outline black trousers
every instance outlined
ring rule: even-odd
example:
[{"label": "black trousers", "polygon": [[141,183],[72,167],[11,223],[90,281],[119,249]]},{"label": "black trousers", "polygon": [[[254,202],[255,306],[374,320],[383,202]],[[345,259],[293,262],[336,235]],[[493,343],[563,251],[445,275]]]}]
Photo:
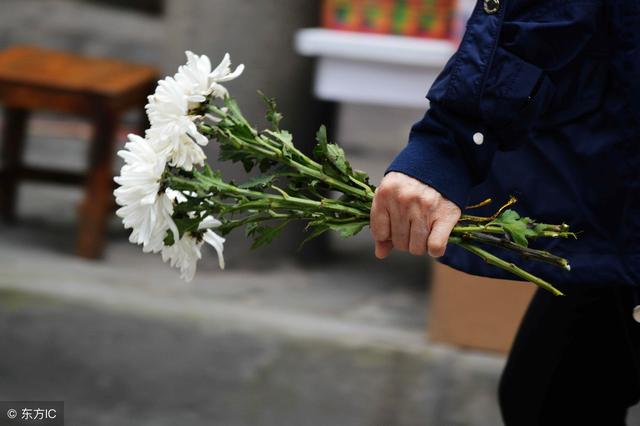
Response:
[{"label": "black trousers", "polygon": [[633,321],[632,312],[636,299],[632,288],[625,286],[611,286],[599,288],[573,286],[566,289],[564,297],[557,297],[541,290],[537,291],[524,317],[501,378],[498,392],[501,411],[506,426],[564,426],[581,425],[614,426],[625,425],[628,408],[640,401],[640,324]]}]

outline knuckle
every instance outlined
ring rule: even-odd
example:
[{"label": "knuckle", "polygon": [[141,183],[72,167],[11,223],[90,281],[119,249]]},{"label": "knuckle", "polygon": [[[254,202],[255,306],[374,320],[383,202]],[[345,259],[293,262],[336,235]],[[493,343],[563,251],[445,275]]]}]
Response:
[{"label": "knuckle", "polygon": [[435,190],[434,189],[429,187],[424,190],[421,196],[431,204],[437,204],[439,200],[441,197],[439,193]]},{"label": "knuckle", "polygon": [[462,214],[460,209],[457,205],[452,202],[448,200],[444,200],[446,201],[442,203],[442,208],[450,214],[453,215],[458,215]]},{"label": "knuckle", "polygon": [[402,192],[397,195],[396,200],[399,204],[405,205],[410,203],[411,201],[411,196],[409,193],[405,192]]},{"label": "knuckle", "polygon": [[378,187],[375,194],[376,194],[376,198],[384,198],[388,196],[391,191],[390,189],[390,185],[383,183],[382,185]]},{"label": "knuckle", "polygon": [[409,205],[415,203],[419,201],[419,195],[414,191],[404,191],[399,193],[397,199],[399,203],[405,205]]},{"label": "knuckle", "polygon": [[457,220],[460,215],[460,211],[455,204],[452,207],[451,204],[447,202],[440,202],[438,205],[437,211],[442,218],[448,220]]},{"label": "knuckle", "polygon": [[434,204],[434,200],[431,196],[424,195],[419,199],[420,206],[422,210],[430,210],[433,208]]},{"label": "knuckle", "polygon": [[454,223],[457,223],[460,218],[462,214],[462,212],[460,208],[456,205],[452,203],[453,204],[453,208],[452,219]]},{"label": "knuckle", "polygon": [[426,196],[430,201],[433,206],[439,206],[442,199],[442,198],[438,192],[434,191],[429,191],[426,195]]}]

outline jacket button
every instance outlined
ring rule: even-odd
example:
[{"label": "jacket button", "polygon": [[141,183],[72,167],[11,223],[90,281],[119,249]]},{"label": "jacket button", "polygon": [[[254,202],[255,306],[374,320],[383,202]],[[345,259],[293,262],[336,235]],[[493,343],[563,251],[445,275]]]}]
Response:
[{"label": "jacket button", "polygon": [[640,323],[640,304],[633,309],[633,317],[636,322]]},{"label": "jacket button", "polygon": [[484,0],[484,9],[485,13],[490,14],[494,14],[498,12],[499,10],[500,5],[500,1],[498,0]]},{"label": "jacket button", "polygon": [[482,145],[484,141],[484,136],[482,133],[478,132],[473,135],[473,142],[477,145]]}]

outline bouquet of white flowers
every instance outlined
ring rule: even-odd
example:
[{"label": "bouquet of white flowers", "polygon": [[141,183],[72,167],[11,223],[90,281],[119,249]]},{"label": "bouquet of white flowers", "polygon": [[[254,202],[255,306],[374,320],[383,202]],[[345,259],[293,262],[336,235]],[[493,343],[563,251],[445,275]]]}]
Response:
[{"label": "bouquet of white flowers", "polygon": [[[240,76],[244,67],[240,65],[232,71],[228,53],[214,70],[207,56],[187,52],[187,63],[173,76],[160,81],[146,108],[151,126],[144,137],[129,135],[129,141],[119,154],[126,162],[115,181],[120,185],[114,193],[120,208],[117,212],[125,227],[131,229],[130,242],[141,245],[145,252],[161,253],[163,260],[180,269],[182,278],[189,281],[193,278],[203,245],[208,244],[217,251],[220,267],[224,268],[224,235],[243,226],[247,236],[253,239],[253,248],[268,244],[292,221],[304,221],[309,233],[305,242],[331,229],[346,238],[355,235],[368,225],[375,187],[369,183],[367,174],[351,167],[341,147],[328,141],[324,127],[318,131],[312,157],[304,154],[294,145],[292,135],[279,127],[282,116],[276,109],[275,100],[264,97],[270,128],[258,132],[244,117],[239,107],[222,84]],[[462,215],[449,240],[489,262],[558,295],[563,294],[547,282],[483,249],[481,245],[492,245],[517,252],[527,259],[548,262],[570,270],[567,260],[544,251],[528,248],[528,240],[542,237],[574,237],[566,224],[556,225],[538,223],[507,208],[516,201],[512,199],[490,217]],[[240,162],[248,173],[256,167],[261,172],[258,176],[242,183],[227,181],[207,164],[203,148],[212,139],[220,145],[220,161]],[[332,192],[340,195],[333,198],[324,195]]]}]

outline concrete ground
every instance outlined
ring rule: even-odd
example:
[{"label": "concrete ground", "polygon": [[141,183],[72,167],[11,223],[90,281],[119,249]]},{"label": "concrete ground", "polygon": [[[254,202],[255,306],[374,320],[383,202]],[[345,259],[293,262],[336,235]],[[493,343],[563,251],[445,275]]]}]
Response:
[{"label": "concrete ground", "polygon": [[[208,253],[193,283],[186,284],[155,255],[146,255],[126,241],[126,234],[116,219],[111,223],[105,259],[92,262],[74,257],[75,208],[82,195],[81,189],[24,183],[19,192],[18,223],[0,228],[0,400],[65,400],[68,424],[81,425],[461,425],[497,425],[500,421],[494,394],[503,359],[497,356],[459,351],[429,342],[425,337],[425,319],[428,302],[426,261],[408,256],[395,256],[385,262],[375,261],[367,236],[334,244],[333,256],[304,267],[293,257],[274,255],[267,249],[251,253],[231,245],[227,251],[228,270],[218,271],[213,253]],[[53,117],[36,117],[30,131],[26,162],[82,170],[88,127]]]},{"label": "concrete ground", "polygon": [[70,202],[73,191],[25,186],[21,193],[20,224],[0,229],[0,400],[65,400],[68,424],[97,425],[329,425],[495,425],[500,423],[493,393],[502,363],[501,357],[464,352],[429,343],[423,336],[426,300],[424,268],[417,267],[411,258],[397,257],[387,264],[375,262],[359,242],[353,242],[324,265],[305,269],[289,259],[269,263],[232,261],[228,271],[216,271],[213,262],[207,262],[192,283],[185,284],[155,256],[145,255],[126,242],[123,232],[113,231],[105,260],[96,263],[72,256],[73,230]]}]

